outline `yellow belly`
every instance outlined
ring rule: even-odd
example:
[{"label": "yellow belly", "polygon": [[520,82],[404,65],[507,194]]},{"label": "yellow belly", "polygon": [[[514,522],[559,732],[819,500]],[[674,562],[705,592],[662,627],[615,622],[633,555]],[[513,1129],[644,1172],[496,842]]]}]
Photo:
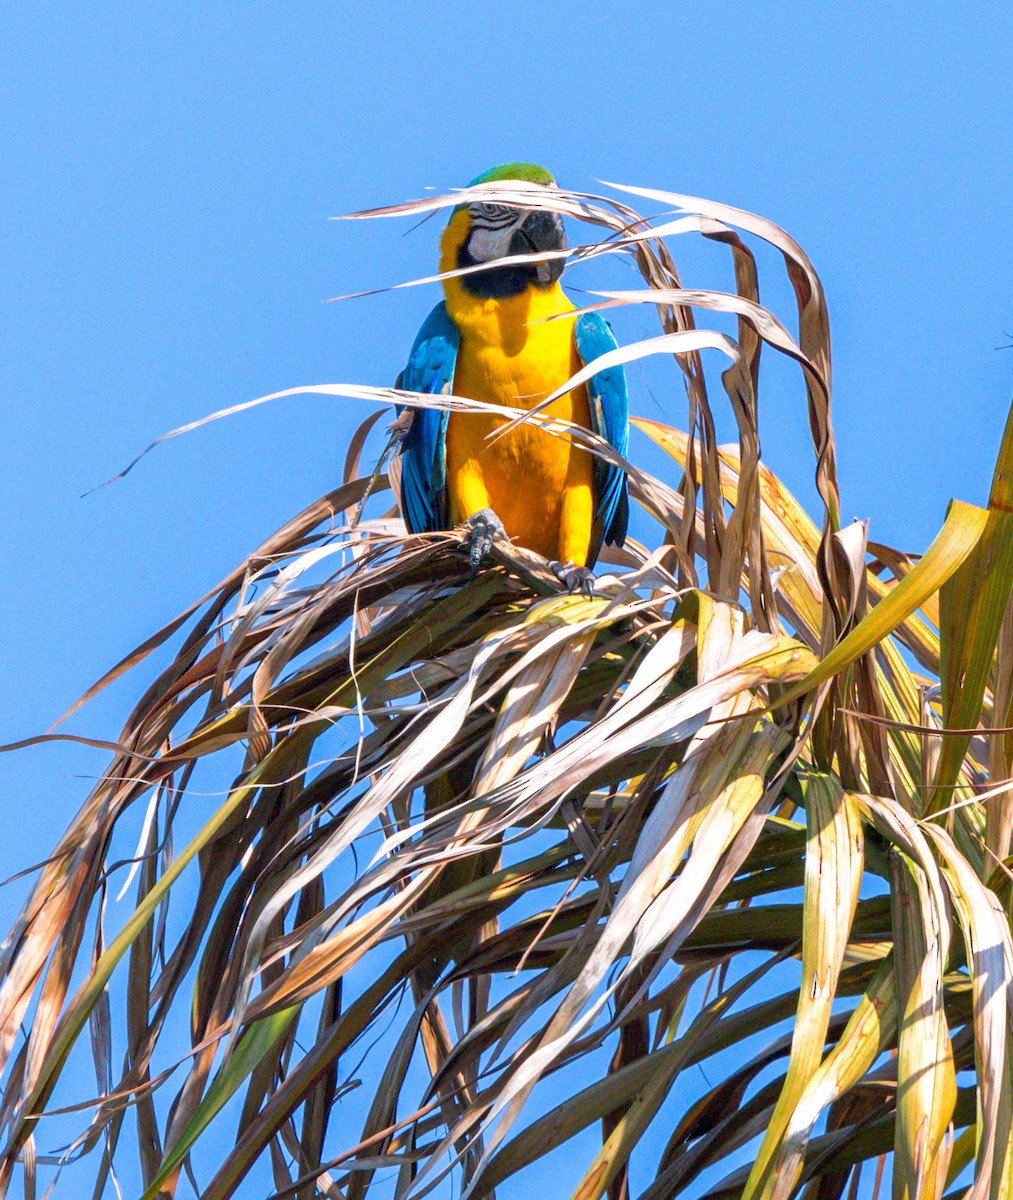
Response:
[{"label": "yellow belly", "polygon": [[[593,510],[591,456],[569,442],[526,424],[491,442],[487,436],[506,422],[491,416],[451,413],[447,437],[447,481],[451,519],[456,525],[483,508],[492,507],[515,542],[551,559],[585,565],[588,557]],[[537,321],[555,311],[569,313],[573,308],[559,288],[543,294],[534,290],[506,301],[472,301],[465,320],[448,304],[462,334],[454,382],[454,393],[491,403],[516,408],[532,408],[582,367],[574,346],[572,316],[542,324]],[[586,391],[582,386],[554,402],[547,413],[587,427],[591,426]]]}]

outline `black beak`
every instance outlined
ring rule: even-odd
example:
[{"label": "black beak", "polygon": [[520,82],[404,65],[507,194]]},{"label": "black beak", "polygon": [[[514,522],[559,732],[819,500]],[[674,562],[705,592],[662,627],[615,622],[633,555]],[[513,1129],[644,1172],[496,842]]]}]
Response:
[{"label": "black beak", "polygon": [[[510,254],[538,253],[565,249],[566,241],[562,219],[557,213],[537,210],[530,213],[512,237],[509,249]],[[546,287],[556,282],[562,273],[563,258],[537,264],[536,271],[538,286]]]}]

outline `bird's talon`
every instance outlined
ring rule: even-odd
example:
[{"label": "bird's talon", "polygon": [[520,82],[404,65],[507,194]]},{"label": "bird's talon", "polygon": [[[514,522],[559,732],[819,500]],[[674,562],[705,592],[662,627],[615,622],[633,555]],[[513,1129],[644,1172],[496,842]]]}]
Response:
[{"label": "bird's talon", "polygon": [[488,508],[477,511],[464,524],[470,530],[469,547],[469,560],[472,578],[475,577],[482,561],[489,553],[496,536],[506,536],[502,523],[493,510]]},{"label": "bird's talon", "polygon": [[593,597],[596,578],[593,571],[585,567],[551,561],[549,565],[555,575],[565,586],[570,594],[580,591],[589,599]]}]

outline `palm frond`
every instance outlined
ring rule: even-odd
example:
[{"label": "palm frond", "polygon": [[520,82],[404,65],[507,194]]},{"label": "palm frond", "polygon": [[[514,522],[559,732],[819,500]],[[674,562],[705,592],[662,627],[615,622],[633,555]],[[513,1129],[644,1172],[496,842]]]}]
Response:
[{"label": "palm frond", "polygon": [[[635,421],[667,465],[654,473],[620,458],[600,438],[537,413],[514,412],[622,464],[651,534],[613,553],[592,597],[565,594],[538,555],[497,542],[491,563],[472,579],[460,532],[410,537],[397,514],[398,462],[359,474],[380,413],[374,411],[350,444],[345,481],[270,537],[213,590],[110,671],[98,689],[172,642],[175,654],[139,696],[102,778],[50,855],[1,953],[2,1189],[20,1172],[30,1196],[40,1176],[95,1151],[94,1196],[127,1179],[144,1200],[173,1195],[187,1172],[203,1197],[421,1195],[459,1185],[467,1197],[507,1194],[565,1144],[578,1149],[551,1162],[557,1188],[583,1200],[675,1197],[853,1196],[887,1155],[896,1196],[924,1200],[973,1175],[968,1197],[1005,1197],[1011,1185],[1013,943],[1009,925],[1013,695],[1011,420],[987,510],[954,501],[938,537],[919,560],[868,542],[864,524],[842,527],[831,412],[829,315],[817,273],[800,247],[772,222],[723,205],[650,189],[614,189],[663,207],[649,218],[617,198],[499,182],[361,215],[390,218],[440,210],[474,195],[553,209],[606,233],[565,253],[574,260],[621,253],[635,259],[645,287],[596,294],[589,308],[654,306],[662,332],[610,355],[614,362],[672,353],[688,396],[686,428]],[[763,346],[798,363],[805,383],[821,520],[816,524],[760,459],[757,368]],[[698,234],[729,248],[737,294],[683,287],[668,240]],[[797,310],[782,320],[761,305],[751,238],[782,254]],[[465,399],[341,384],[299,390],[377,403],[482,408]],[[721,351],[720,388],[739,434],[736,446],[719,446],[702,351]],[[74,1119],[71,1149],[40,1156],[38,1141]],[[695,324],[710,312],[735,317],[736,336]],[[110,897],[130,888],[136,899],[124,918]]]}]

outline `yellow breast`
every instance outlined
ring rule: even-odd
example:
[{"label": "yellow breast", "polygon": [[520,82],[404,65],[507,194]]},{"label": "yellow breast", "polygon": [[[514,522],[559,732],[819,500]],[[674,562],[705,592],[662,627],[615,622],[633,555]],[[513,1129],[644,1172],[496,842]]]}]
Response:
[{"label": "yellow breast", "polygon": [[[512,540],[551,559],[585,565],[589,548],[592,512],[592,458],[587,452],[532,425],[522,425],[492,442],[487,436],[505,423],[503,418],[455,413],[449,419],[447,439],[447,479],[451,519],[456,525],[484,507],[494,509]],[[533,408],[582,366],[573,341],[573,306],[557,284],[546,290],[530,287],[519,296],[502,299],[481,299],[469,294],[456,279],[444,281],[448,312],[462,334],[453,386],[456,394],[511,408]],[[582,386],[553,403],[545,412],[589,428],[588,400]],[[455,262],[446,245],[441,270],[453,269]]]}]

